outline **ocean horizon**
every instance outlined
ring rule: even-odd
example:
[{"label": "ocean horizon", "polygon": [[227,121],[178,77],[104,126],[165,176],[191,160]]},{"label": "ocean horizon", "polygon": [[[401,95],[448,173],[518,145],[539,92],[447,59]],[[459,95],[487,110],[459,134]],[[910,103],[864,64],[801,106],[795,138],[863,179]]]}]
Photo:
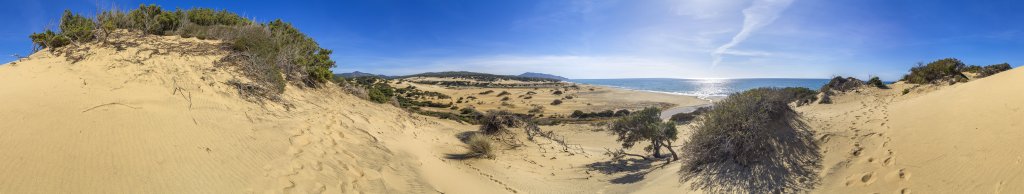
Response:
[{"label": "ocean horizon", "polygon": [[634,90],[665,93],[690,96],[694,96],[705,99],[728,96],[730,94],[760,87],[803,87],[816,90],[829,81],[829,79],[801,78],[750,78],[728,79],[687,79],[665,78],[625,78],[623,79],[571,79],[570,82],[585,84],[598,85],[619,88]]}]

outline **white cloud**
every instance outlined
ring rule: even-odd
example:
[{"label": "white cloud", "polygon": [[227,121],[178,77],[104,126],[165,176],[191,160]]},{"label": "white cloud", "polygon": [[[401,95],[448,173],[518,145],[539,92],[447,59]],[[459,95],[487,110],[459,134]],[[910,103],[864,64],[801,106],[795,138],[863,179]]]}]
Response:
[{"label": "white cloud", "polygon": [[743,10],[744,17],[742,29],[732,38],[730,42],[719,47],[711,54],[713,59],[712,66],[713,67],[717,66],[722,60],[723,55],[730,54],[728,50],[739,44],[747,39],[754,32],[772,23],[779,15],[783,11],[794,1],[792,0],[754,0],[750,7]]}]

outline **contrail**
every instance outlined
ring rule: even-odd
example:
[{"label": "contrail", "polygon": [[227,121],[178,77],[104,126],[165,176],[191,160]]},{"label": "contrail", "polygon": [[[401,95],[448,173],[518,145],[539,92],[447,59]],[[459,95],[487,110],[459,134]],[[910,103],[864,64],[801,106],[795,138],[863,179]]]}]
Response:
[{"label": "contrail", "polygon": [[716,66],[722,61],[722,55],[727,54],[728,50],[745,40],[755,31],[773,22],[778,17],[779,13],[786,9],[794,0],[754,0],[751,6],[743,10],[744,18],[743,25],[739,33],[734,36],[730,42],[717,48],[713,53],[711,53],[713,60],[712,68]]}]

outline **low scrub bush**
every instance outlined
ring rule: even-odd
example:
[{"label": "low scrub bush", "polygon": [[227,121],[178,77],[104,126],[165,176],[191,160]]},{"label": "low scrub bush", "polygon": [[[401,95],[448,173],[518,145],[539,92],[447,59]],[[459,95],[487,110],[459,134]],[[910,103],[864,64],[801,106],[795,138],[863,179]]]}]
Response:
[{"label": "low scrub bush", "polygon": [[818,92],[807,88],[801,87],[788,87],[779,89],[784,99],[788,102],[795,102],[798,106],[801,105],[809,104],[817,100],[817,96]]},{"label": "low scrub bush", "polygon": [[886,84],[881,81],[879,77],[875,76],[873,76],[865,83],[868,85],[883,89],[889,89],[889,88]]},{"label": "low scrub bush", "polygon": [[551,104],[552,105],[559,105],[563,103],[563,101],[558,99],[554,100]]},{"label": "low scrub bush", "polygon": [[912,84],[931,84],[946,81],[961,82],[966,81],[966,77],[961,72],[965,69],[965,64],[959,60],[954,58],[947,58],[934,61],[925,65],[920,64],[916,67],[911,68],[910,73],[904,76],[902,80]]},{"label": "low scrub bush", "polygon": [[700,107],[689,113],[679,113],[675,114],[670,117],[670,120],[677,123],[689,123],[695,119],[700,115],[709,110],[710,110],[710,107]]},{"label": "low scrub bush", "polygon": [[833,78],[820,89],[821,92],[828,92],[835,91],[844,92],[851,91],[863,85],[865,83],[858,79],[851,77],[844,78],[840,76],[837,76]]},{"label": "low scrub bush", "polygon": [[807,189],[814,185],[817,176],[816,169],[820,167],[820,155],[811,133],[796,117],[797,113],[787,104],[793,100],[782,88],[758,88],[735,94],[715,103],[713,107],[695,120],[692,135],[683,145],[681,156],[683,155],[680,181],[694,180],[692,186],[715,193],[783,193]]},{"label": "low scrub bush", "polygon": [[480,125],[479,131],[483,133],[488,135],[501,133],[507,133],[509,128],[521,127],[525,125],[525,123],[522,118],[518,115],[512,113],[506,110],[493,110],[489,111],[480,118]]},{"label": "low scrub bush", "polygon": [[486,95],[490,94],[494,92],[493,90],[488,90],[483,92],[477,93],[480,95]]},{"label": "low scrub bush", "polygon": [[467,147],[469,151],[468,155],[475,157],[489,158],[493,158],[494,156],[495,145],[492,142],[488,137],[478,134],[472,134],[466,141]]},{"label": "low scrub bush", "polygon": [[964,71],[978,74],[978,78],[986,77],[997,74],[997,73],[1002,72],[1013,69],[1013,67],[1010,67],[1010,64],[1004,63],[1000,64],[982,67],[978,66],[971,66],[967,67]]},{"label": "low scrub bush", "polygon": [[504,91],[500,92],[497,96],[504,96],[512,94],[506,91]]},{"label": "low scrub bush", "polygon": [[607,110],[599,112],[585,112],[578,110],[575,111],[568,117],[573,118],[581,119],[598,118],[607,118],[625,116],[631,114],[629,110],[623,109],[617,111],[611,110]]}]

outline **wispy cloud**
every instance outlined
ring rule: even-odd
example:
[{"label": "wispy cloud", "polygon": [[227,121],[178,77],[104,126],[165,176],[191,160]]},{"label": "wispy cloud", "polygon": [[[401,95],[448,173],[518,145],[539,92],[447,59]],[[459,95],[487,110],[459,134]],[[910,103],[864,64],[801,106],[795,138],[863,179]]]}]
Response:
[{"label": "wispy cloud", "polygon": [[742,27],[739,33],[732,37],[731,41],[719,47],[711,54],[713,59],[712,67],[716,67],[722,60],[723,55],[734,54],[737,52],[730,52],[729,50],[747,39],[751,34],[767,25],[771,24],[774,20],[778,18],[779,14],[789,6],[794,0],[754,0],[750,7],[743,10],[744,18]]}]

